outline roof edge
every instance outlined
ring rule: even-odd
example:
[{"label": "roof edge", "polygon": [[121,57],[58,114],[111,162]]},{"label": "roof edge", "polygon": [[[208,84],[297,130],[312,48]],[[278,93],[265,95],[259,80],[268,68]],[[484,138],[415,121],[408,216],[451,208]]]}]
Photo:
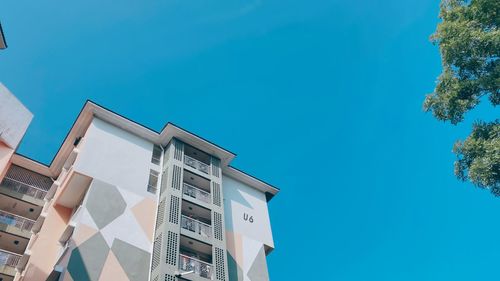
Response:
[{"label": "roof edge", "polygon": [[47,165],[23,155],[17,154],[21,157],[25,158],[25,163],[34,162],[29,165],[39,165],[38,169],[47,169],[48,176],[55,177],[60,173],[66,159],[73,149],[74,145],[74,140],[83,136],[94,118],[100,119],[126,131],[145,139],[153,143],[165,146],[172,138],[176,138],[190,145],[192,145],[212,155],[219,157],[221,160],[223,172],[229,176],[239,180],[255,188],[273,196],[279,192],[279,189],[257,178],[229,165],[232,160],[236,157],[236,154],[215,144],[200,136],[169,122],[163,128],[160,132],[128,118],[91,100],[87,100],[75,120],[49,165]]},{"label": "roof edge", "polygon": [[17,152],[15,152],[12,157],[11,159],[11,163],[33,171],[35,172],[52,178],[53,176],[50,170],[49,166],[36,160],[24,155]]},{"label": "roof edge", "polygon": [[229,177],[233,178],[251,186],[262,192],[266,194],[267,201],[270,201],[273,197],[275,195],[280,192],[280,189],[268,183],[249,174],[243,171],[232,166],[223,167],[223,174]]}]

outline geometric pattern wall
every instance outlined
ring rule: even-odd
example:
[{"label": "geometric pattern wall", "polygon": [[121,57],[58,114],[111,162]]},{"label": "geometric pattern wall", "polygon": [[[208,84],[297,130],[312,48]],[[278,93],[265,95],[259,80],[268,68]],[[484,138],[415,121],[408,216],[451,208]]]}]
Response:
[{"label": "geometric pattern wall", "polygon": [[268,271],[265,251],[263,243],[237,233],[228,232],[228,249],[227,253],[228,261],[229,281],[269,281]]},{"label": "geometric pattern wall", "polygon": [[151,249],[154,227],[154,216],[157,204],[154,199],[140,196],[136,194],[99,180],[94,179],[87,194],[78,218],[79,221],[72,237],[73,248],[67,265],[67,269],[62,280],[67,281],[108,281],[112,280],[129,281],[144,281],[149,279]]}]

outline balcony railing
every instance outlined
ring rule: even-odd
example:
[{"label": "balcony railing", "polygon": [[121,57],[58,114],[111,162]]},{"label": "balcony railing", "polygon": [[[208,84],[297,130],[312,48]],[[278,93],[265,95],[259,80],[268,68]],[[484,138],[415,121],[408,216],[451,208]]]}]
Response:
[{"label": "balcony railing", "polygon": [[19,229],[27,231],[31,231],[32,228],[35,223],[35,221],[13,214],[0,210],[0,223],[13,226]]},{"label": "balcony railing", "polygon": [[212,265],[208,263],[202,261],[185,255],[180,254],[180,270],[186,272],[192,272],[197,275],[204,278],[211,279],[213,274],[212,271]]},{"label": "balcony railing", "polygon": [[182,228],[198,234],[204,237],[208,238],[212,237],[212,227],[209,225],[192,218],[190,218],[184,215],[182,215],[181,222],[181,226]]},{"label": "balcony railing", "polygon": [[204,173],[209,174],[210,168],[210,166],[209,165],[202,162],[186,155],[184,155],[184,162],[185,164],[194,168]]},{"label": "balcony railing", "polygon": [[211,198],[210,193],[196,187],[192,185],[185,183],[183,183],[183,194],[199,200],[210,204],[211,202]]},{"label": "balcony railing", "polygon": [[7,266],[15,268],[18,264],[22,256],[11,252],[0,249],[0,267]]},{"label": "balcony railing", "polygon": [[39,199],[44,199],[46,194],[47,194],[47,191],[41,189],[31,185],[21,182],[17,180],[6,177],[5,177],[1,184],[1,186],[7,189],[23,194]]}]

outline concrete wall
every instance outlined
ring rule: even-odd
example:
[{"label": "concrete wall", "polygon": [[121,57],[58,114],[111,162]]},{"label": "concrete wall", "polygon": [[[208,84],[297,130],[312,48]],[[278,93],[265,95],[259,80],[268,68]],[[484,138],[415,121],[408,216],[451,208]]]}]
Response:
[{"label": "concrete wall", "polygon": [[25,133],[33,117],[33,115],[4,85],[0,83],[0,141],[12,149],[16,149]]},{"label": "concrete wall", "polygon": [[145,140],[101,120],[94,118],[84,137],[80,154],[74,164],[74,170],[81,173],[114,185],[143,197],[156,198],[156,195],[147,192],[147,186],[150,172],[153,144]]},{"label": "concrete wall", "polygon": [[[44,224],[33,246],[33,253],[26,273],[27,281],[45,280],[55,268],[62,271],[61,281],[105,281],[110,280],[133,281],[144,281],[149,279],[151,254],[157,203],[157,195],[147,191],[151,164],[153,144],[96,118],[92,122],[78,146],[79,153],[66,178],[70,178],[74,173],[90,178],[90,185],[83,187],[71,180],[57,179],[62,182],[55,196]],[[74,227],[73,233],[68,242],[68,249],[57,264],[57,258],[64,248],[58,240],[69,225]],[[67,209],[61,206],[79,202],[84,195],[80,208]]]},{"label": "concrete wall", "polygon": [[[46,281],[53,270],[62,247],[58,240],[64,232],[71,217],[72,210],[63,206],[47,203],[44,216],[46,217],[40,232],[32,237],[29,245],[26,251],[31,253],[30,257],[23,274],[23,278],[14,280],[33,281]],[[62,189],[59,189],[55,195],[56,199],[60,194]]]},{"label": "concrete wall", "polygon": [[117,186],[99,180],[93,179],[77,218],[72,219],[78,222],[71,240],[72,248],[68,262],[63,265],[67,269],[64,273],[62,280],[67,281],[106,281],[110,280],[133,281],[143,281],[148,280],[154,219],[154,213],[157,202],[147,197],[140,197]]},{"label": "concrete wall", "polygon": [[73,167],[74,171],[93,178],[92,184],[85,198],[81,216],[74,234],[74,242],[76,247],[72,252],[67,267],[67,271],[64,276],[64,280],[85,281],[109,280],[114,275],[114,280],[139,281],[148,279],[157,202],[157,195],[147,191],[148,182],[150,173],[153,144],[145,140],[107,123],[99,119],[95,118],[88,129],[79,147],[80,151]]},{"label": "concrete wall", "polygon": [[222,183],[223,183],[227,243],[229,275],[229,281],[269,281],[265,252],[266,248],[274,248],[274,245],[265,194],[251,187],[232,178],[223,175]]},{"label": "concrete wall", "polygon": [[2,180],[9,166],[11,158],[22,139],[34,115],[0,82],[0,181]]},{"label": "concrete wall", "polygon": [[12,156],[14,153],[14,149],[11,148],[0,141],[0,182],[2,181],[10,165],[10,160]]}]

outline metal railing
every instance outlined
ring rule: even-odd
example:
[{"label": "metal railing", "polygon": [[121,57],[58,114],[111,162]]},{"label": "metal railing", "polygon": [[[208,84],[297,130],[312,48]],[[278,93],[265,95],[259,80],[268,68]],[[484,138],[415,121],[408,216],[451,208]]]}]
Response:
[{"label": "metal railing", "polygon": [[7,212],[0,210],[0,222],[1,224],[10,225],[22,230],[31,231],[32,228],[35,223],[35,221]]},{"label": "metal railing", "polygon": [[210,204],[211,202],[211,198],[210,193],[192,185],[185,183],[183,183],[183,194],[199,200]]},{"label": "metal railing", "polygon": [[209,165],[202,162],[186,155],[184,155],[184,162],[185,164],[194,168],[204,173],[209,174],[210,168],[210,166]]},{"label": "metal railing", "polygon": [[1,184],[1,186],[7,189],[23,194],[39,199],[44,199],[46,194],[48,192],[37,187],[21,182],[17,180],[6,177],[5,177]]},{"label": "metal railing", "polygon": [[180,263],[179,267],[181,271],[188,272],[192,272],[197,275],[204,278],[211,279],[213,274],[212,271],[212,265],[208,263],[202,261],[182,254],[180,254]]},{"label": "metal railing", "polygon": [[182,228],[196,233],[204,237],[208,238],[212,237],[212,228],[211,226],[207,224],[192,218],[182,215],[181,220],[181,226]]},{"label": "metal railing", "polygon": [[13,253],[5,250],[0,249],[0,266],[4,266],[15,267],[17,266],[22,256],[18,254]]}]

